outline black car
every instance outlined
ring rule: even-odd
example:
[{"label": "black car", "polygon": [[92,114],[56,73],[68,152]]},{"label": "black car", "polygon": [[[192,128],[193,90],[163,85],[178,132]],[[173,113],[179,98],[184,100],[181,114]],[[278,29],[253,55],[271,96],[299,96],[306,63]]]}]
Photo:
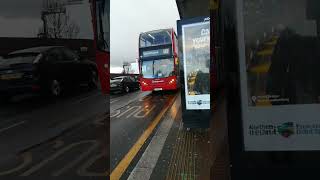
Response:
[{"label": "black car", "polygon": [[38,93],[43,92],[55,97],[60,96],[63,91],[67,88],[85,84],[92,88],[97,88],[98,76],[96,64],[93,62],[85,59],[81,59],[75,52],[65,47],[59,46],[47,46],[45,47],[38,47],[15,51],[7,55],[4,59],[0,60],[0,94],[3,98],[8,99],[13,96],[18,94],[34,92]]},{"label": "black car", "polygon": [[136,89],[140,89],[140,85],[136,78],[129,76],[120,76],[118,77],[112,78],[110,81],[110,91],[113,92],[118,92],[116,91],[128,93],[129,92]]}]

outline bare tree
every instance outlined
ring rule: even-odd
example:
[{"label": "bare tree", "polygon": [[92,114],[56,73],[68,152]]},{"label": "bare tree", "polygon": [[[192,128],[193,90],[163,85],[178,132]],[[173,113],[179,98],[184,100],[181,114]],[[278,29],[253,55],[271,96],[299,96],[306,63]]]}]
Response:
[{"label": "bare tree", "polygon": [[65,1],[61,0],[43,0],[43,4],[42,19],[44,24],[42,28],[39,29],[39,33],[48,38],[75,38],[78,36],[79,32],[79,27],[70,17],[69,13],[66,12],[66,5]]}]

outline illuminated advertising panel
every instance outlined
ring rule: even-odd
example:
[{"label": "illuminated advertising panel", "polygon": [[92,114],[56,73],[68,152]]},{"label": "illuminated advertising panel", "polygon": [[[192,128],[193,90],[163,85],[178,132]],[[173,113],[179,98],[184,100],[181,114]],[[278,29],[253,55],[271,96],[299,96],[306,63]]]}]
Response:
[{"label": "illuminated advertising panel", "polygon": [[210,109],[210,22],[208,20],[189,24],[184,24],[181,26],[182,32],[182,45],[183,59],[185,98],[186,110]]}]

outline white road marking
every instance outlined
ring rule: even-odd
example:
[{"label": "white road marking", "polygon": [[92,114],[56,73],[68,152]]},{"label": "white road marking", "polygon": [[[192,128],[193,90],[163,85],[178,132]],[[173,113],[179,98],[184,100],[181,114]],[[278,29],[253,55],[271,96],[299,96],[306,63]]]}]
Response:
[{"label": "white road marking", "polygon": [[22,154],[23,160],[23,162],[18,166],[9,170],[3,171],[0,172],[0,176],[7,175],[11,174],[20,170],[24,168],[29,165],[32,161],[32,154],[29,152]]},{"label": "white road marking", "polygon": [[90,146],[90,148],[85,152],[78,156],[77,159],[74,160],[65,166],[61,169],[57,171],[52,174],[54,176],[58,176],[67,171],[73,167],[77,164],[78,164],[91,153],[99,147],[99,145],[98,141],[95,140],[90,142],[94,142],[94,144]]},{"label": "white road marking", "polygon": [[141,101],[146,101],[152,99],[152,96],[145,96],[143,97],[142,97],[138,100]]},{"label": "white road marking", "polygon": [[92,94],[85,97],[74,102],[73,103],[73,104],[77,104],[82,103],[87,100],[91,98],[96,97],[100,95],[99,93],[95,93],[97,94]]},{"label": "white road marking", "polygon": [[130,117],[142,108],[141,106],[132,106],[136,108],[136,110],[135,110],[125,117],[128,118]]},{"label": "white road marking", "polygon": [[[150,107],[149,111],[148,109],[146,112],[144,111],[147,109],[142,109],[135,114],[134,117],[137,118],[145,118],[148,114],[154,110],[155,106],[154,104],[151,109]],[[144,114],[142,115],[138,115],[142,112],[145,112]]]},{"label": "white road marking", "polygon": [[[57,158],[66,152],[75,147],[84,144],[89,144],[87,143],[93,144],[89,150],[87,150],[91,152],[91,149],[96,148],[97,144],[98,144],[96,140],[86,140],[88,141],[83,141],[76,143],[71,144],[68,146],[60,150],[46,159],[45,159],[38,164],[34,166],[28,170],[26,171],[22,174],[19,176],[28,176],[35,172],[50,162],[54,161]],[[68,164],[68,165],[59,171],[58,172],[58,173],[62,172],[66,169],[69,169],[71,163]],[[82,159],[83,157],[79,157],[79,158],[75,160],[77,160],[80,158]],[[87,155],[87,151],[86,154],[84,155]],[[73,161],[72,164],[74,163]]]},{"label": "white road marking", "polygon": [[[110,114],[110,118],[112,118],[119,115],[121,112],[119,109],[115,111]],[[114,113],[114,114],[113,115],[113,113]]]},{"label": "white road marking", "polygon": [[[151,96],[147,97],[147,95],[151,93],[147,92],[145,93],[143,92],[138,92],[140,93],[131,94],[127,94],[123,96],[115,98],[110,100],[110,104],[113,104],[110,106],[110,110],[113,111],[119,109],[120,109],[138,101],[145,101],[152,98]],[[122,101],[121,102],[114,104],[114,103],[118,101]]]},{"label": "white road marking", "polygon": [[[77,172],[79,176],[89,176],[93,177],[100,176],[107,176],[106,172],[105,174],[106,169],[105,171],[100,173],[96,172],[92,172],[88,171],[88,168],[94,164],[98,159],[105,157],[105,154],[107,154],[103,152],[99,154],[95,156],[94,156],[89,159],[79,168]],[[108,161],[107,163],[109,163]]]},{"label": "white road marking", "polygon": [[7,130],[20,125],[25,123],[25,121],[21,121],[21,122],[16,123],[5,128],[0,129],[0,133],[1,133]]},{"label": "white road marking", "polygon": [[116,117],[119,118],[136,107],[132,106],[134,107],[128,106],[127,105],[127,110],[126,110]]},{"label": "white road marking", "polygon": [[131,173],[128,179],[129,180],[139,180],[143,179],[146,180],[150,179],[151,175],[160,155],[167,137],[169,133],[173,123],[174,119],[176,116],[179,108],[180,102],[180,97],[174,104],[171,108],[169,112],[161,124],[159,128],[148,146],[137,164]]},{"label": "white road marking", "polygon": [[115,100],[111,100],[110,103],[111,104],[115,102],[119,101],[119,99],[113,99]]},{"label": "white road marking", "polygon": [[117,110],[112,112],[110,115],[111,118],[117,117],[115,118],[120,118],[125,115],[127,120],[128,118],[134,116],[136,118],[140,118],[138,119],[144,118],[154,110],[156,106],[154,104],[150,109],[144,108],[141,106],[126,106],[127,109],[122,112],[121,113],[120,109]]}]

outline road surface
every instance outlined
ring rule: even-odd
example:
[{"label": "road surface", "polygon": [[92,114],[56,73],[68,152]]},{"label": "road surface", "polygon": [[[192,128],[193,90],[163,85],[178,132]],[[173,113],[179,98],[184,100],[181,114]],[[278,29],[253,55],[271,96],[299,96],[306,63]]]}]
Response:
[{"label": "road surface", "polygon": [[[112,95],[110,101],[110,141],[110,169],[113,174],[121,174],[122,179],[126,179],[130,173],[130,169],[132,169],[134,165],[139,158],[139,153],[133,157],[129,157],[132,151],[134,151],[139,144],[137,141],[144,137],[148,136],[148,138],[142,143],[147,145],[150,138],[154,132],[152,128],[150,128],[153,124],[157,126],[157,123],[154,124],[155,121],[160,120],[159,116],[164,110],[172,102],[176,95],[174,92],[162,92],[154,93],[137,91],[122,96],[120,95]],[[122,168],[126,172],[120,173],[115,173],[121,167],[120,162],[130,166],[127,168]],[[145,146],[140,149],[140,155],[143,150]],[[127,159],[132,159],[130,163]]]},{"label": "road surface", "polygon": [[107,97],[101,94],[100,89],[89,91],[85,88],[70,92],[59,99],[54,100],[38,96],[30,95],[16,96],[8,103],[0,102],[0,151],[1,155],[0,160],[0,176],[30,176],[35,175],[58,176],[62,175],[79,176],[105,176],[108,170],[108,139],[109,120],[108,117],[109,101]]}]

